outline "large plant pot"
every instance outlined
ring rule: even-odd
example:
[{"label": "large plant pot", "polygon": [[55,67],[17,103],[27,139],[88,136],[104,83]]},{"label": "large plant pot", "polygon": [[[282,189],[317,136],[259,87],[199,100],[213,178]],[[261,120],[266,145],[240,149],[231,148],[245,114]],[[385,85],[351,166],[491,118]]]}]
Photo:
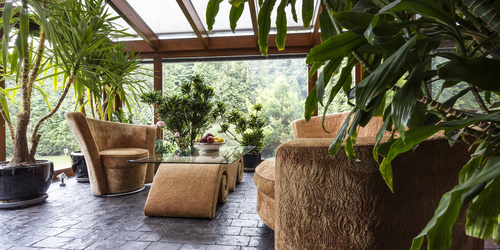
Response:
[{"label": "large plant pot", "polygon": [[11,208],[22,207],[43,202],[47,199],[48,195],[46,193],[51,184],[54,170],[52,162],[47,160],[39,160],[34,164],[26,166],[4,167],[9,162],[0,162],[0,208]]},{"label": "large plant pot", "polygon": [[251,151],[243,156],[244,171],[247,172],[254,172],[256,167],[260,164],[261,160],[261,157],[260,152]]},{"label": "large plant pot", "polygon": [[75,151],[70,154],[72,161],[72,169],[75,174],[77,182],[89,182],[88,172],[86,162],[83,153],[80,152],[82,151]]}]

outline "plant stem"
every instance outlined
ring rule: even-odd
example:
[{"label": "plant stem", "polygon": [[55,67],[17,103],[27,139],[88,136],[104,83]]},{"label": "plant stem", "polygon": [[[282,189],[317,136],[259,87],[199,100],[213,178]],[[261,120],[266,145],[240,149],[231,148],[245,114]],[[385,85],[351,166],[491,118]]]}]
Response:
[{"label": "plant stem", "polygon": [[486,106],[476,87],[474,85],[470,84],[469,84],[471,91],[473,94],[481,110],[484,114],[490,114],[490,112]]},{"label": "plant stem", "polygon": [[42,123],[52,116],[57,112],[65,98],[68,92],[76,77],[74,73],[70,76],[70,77],[64,89],[62,94],[53,110],[48,114],[41,118],[37,123],[33,131],[31,139],[32,143],[31,149],[29,155],[31,160],[34,161],[35,159],[36,150],[40,140],[41,136],[38,132],[39,129]]}]

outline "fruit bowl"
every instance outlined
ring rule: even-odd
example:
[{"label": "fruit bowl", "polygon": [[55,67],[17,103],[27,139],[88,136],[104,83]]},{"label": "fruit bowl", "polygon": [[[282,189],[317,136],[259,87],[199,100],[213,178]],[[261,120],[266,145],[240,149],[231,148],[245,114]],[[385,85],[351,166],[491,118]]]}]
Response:
[{"label": "fruit bowl", "polygon": [[199,148],[200,155],[218,155],[219,151],[219,148],[224,145],[225,145],[225,142],[221,142],[205,143],[195,142],[194,145]]}]

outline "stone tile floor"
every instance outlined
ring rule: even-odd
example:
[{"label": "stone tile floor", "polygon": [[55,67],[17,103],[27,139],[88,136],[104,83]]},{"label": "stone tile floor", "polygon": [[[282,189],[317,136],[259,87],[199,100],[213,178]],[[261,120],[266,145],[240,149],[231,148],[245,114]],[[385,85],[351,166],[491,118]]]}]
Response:
[{"label": "stone tile floor", "polygon": [[[227,203],[218,205],[215,219],[161,218],[143,216],[143,209],[149,188],[139,193],[126,196],[105,198],[93,196],[88,183],[78,183],[75,178],[70,178],[65,187],[59,186],[59,182],[54,182],[48,191],[49,197],[45,203],[21,209],[12,210],[8,209],[0,210],[0,250],[9,249],[19,250],[28,249],[131,249],[135,250],[146,249],[222,249],[274,249],[274,232],[261,221],[256,212],[256,187],[253,181],[253,173],[244,173],[243,182],[236,187],[236,191],[229,194]],[[500,249],[489,240],[485,245],[485,250]]]},{"label": "stone tile floor", "polygon": [[78,183],[75,178],[68,179],[64,187],[59,186],[59,182],[54,182],[49,189],[47,201],[39,205],[14,210],[8,209],[0,210],[0,249],[13,249],[17,250],[30,249],[131,249],[135,250],[146,249],[237,249],[241,250],[252,249],[274,249],[274,232],[261,221],[256,210],[256,187],[253,181],[253,173],[244,173],[243,183],[237,185],[235,192],[229,194],[228,201],[224,204],[218,204],[215,219],[165,218],[143,216],[143,209],[149,189],[131,195],[116,197],[97,197],[92,194],[88,183]]}]

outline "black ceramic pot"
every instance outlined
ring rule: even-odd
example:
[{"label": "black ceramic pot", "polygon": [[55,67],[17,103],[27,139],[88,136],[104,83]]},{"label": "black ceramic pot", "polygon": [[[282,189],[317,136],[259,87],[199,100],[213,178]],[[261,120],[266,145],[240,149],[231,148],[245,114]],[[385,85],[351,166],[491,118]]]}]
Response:
[{"label": "black ceramic pot", "polygon": [[261,160],[261,156],[259,152],[253,151],[252,151],[244,155],[243,156],[244,172],[254,172],[256,167],[260,164]]},{"label": "black ceramic pot", "polygon": [[[52,161],[44,160],[39,160],[34,164],[26,166],[6,167],[0,166],[0,201],[17,200],[36,198],[42,195],[45,195],[52,181],[54,169]],[[0,164],[6,165],[9,162],[0,162]]]},{"label": "black ceramic pot", "polygon": [[82,151],[75,151],[70,154],[72,161],[72,169],[75,174],[76,178],[78,182],[88,182],[88,172],[86,162],[83,153],[80,152]]}]

